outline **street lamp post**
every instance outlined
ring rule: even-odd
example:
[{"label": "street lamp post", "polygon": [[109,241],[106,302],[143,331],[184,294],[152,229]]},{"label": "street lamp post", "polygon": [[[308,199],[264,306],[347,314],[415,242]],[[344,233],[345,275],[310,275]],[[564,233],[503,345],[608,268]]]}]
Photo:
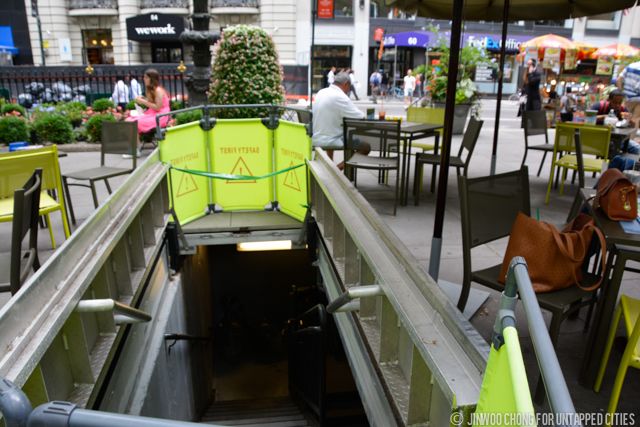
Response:
[{"label": "street lamp post", "polygon": [[45,52],[44,49],[42,31],[41,22],[38,10],[37,0],[31,0],[32,16],[36,18],[37,27],[38,31],[40,47],[41,56],[42,60],[42,66],[46,66]]},{"label": "street lamp post", "polygon": [[309,106],[312,107],[313,90],[312,86],[313,72],[313,55],[315,40],[315,24],[317,12],[317,0],[311,0],[312,7],[311,14],[311,24],[312,28],[311,35],[311,44],[309,57],[308,78],[308,94]]}]

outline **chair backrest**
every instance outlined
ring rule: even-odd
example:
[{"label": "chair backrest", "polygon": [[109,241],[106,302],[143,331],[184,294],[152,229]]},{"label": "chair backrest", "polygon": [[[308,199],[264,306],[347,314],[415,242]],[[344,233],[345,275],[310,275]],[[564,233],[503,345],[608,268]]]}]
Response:
[{"label": "chair backrest", "polygon": [[136,157],[138,133],[137,122],[108,122],[106,121],[102,123],[101,138],[101,165],[105,165],[105,154],[128,154],[132,155],[132,168],[136,169]]},{"label": "chair backrest", "polygon": [[16,188],[20,188],[29,178],[33,170],[40,168],[42,171],[42,190],[53,190],[57,191],[59,202],[63,203],[61,178],[58,157],[57,146],[53,145],[47,147],[31,150],[17,151],[6,153],[0,153],[0,198],[4,198],[13,197],[13,193]]},{"label": "chair backrest", "polygon": [[299,123],[308,124],[312,122],[312,113],[310,110],[306,110],[296,109],[297,118]]},{"label": "chair backrest", "polygon": [[[11,246],[10,283],[10,290],[13,295],[18,291],[26,278],[30,269],[37,271],[40,266],[37,250],[37,241],[40,197],[42,178],[42,169],[36,169],[24,186],[14,191],[14,203]],[[29,233],[29,249],[27,261],[25,267],[21,269],[21,262],[23,257],[22,250],[22,243],[28,231]]]},{"label": "chair backrest", "polygon": [[469,163],[477,142],[481,129],[483,125],[483,121],[475,118],[471,117],[468,124],[464,134],[460,148],[458,153],[458,157],[462,159],[463,154],[466,150],[466,156],[464,160],[465,167],[467,167]]},{"label": "chair backrest", "polygon": [[444,124],[445,109],[443,108],[412,107],[409,107],[407,111],[407,121],[412,122],[421,123]]},{"label": "chair backrest", "polygon": [[530,215],[529,179],[527,166],[523,166],[520,170],[511,172],[476,178],[458,177],[463,243],[463,251],[465,255],[474,247],[502,238],[510,234],[513,223],[519,211]]},{"label": "chair backrest", "polygon": [[611,128],[608,126],[586,126],[586,125],[579,128],[580,141],[582,146],[583,154],[595,155],[603,158],[604,159],[608,159],[609,150],[611,138]]},{"label": "chair backrest", "polygon": [[351,142],[356,138],[363,142],[367,142],[371,146],[371,150],[386,153],[389,145],[397,145],[400,141],[400,130],[401,122],[393,120],[371,120],[349,119],[345,118],[343,122],[345,150],[345,158],[348,151],[347,147],[351,146]]},{"label": "chair backrest", "polygon": [[545,143],[548,143],[547,126],[547,120],[545,111],[539,110],[534,110],[530,111],[525,111],[523,114],[525,141],[527,148],[529,143],[528,139],[530,136],[543,135],[545,136]]},{"label": "chair backrest", "polygon": [[555,129],[554,152],[575,152],[575,146],[574,137],[576,130],[576,126],[574,125],[563,123],[557,123]]}]

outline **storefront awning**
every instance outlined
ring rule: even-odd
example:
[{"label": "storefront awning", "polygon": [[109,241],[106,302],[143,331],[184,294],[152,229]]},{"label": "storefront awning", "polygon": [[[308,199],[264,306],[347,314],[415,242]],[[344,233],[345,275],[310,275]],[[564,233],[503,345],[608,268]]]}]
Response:
[{"label": "storefront awning", "polygon": [[18,48],[15,47],[12,34],[12,30],[10,26],[0,26],[0,52],[8,52],[14,55],[18,54],[19,52]]},{"label": "storefront awning", "polygon": [[185,29],[185,20],[183,16],[157,13],[152,13],[148,14],[134,16],[126,19],[127,33],[127,39],[135,41],[144,42],[179,41],[179,36]]},{"label": "storefront awning", "polygon": [[403,32],[392,34],[384,35],[384,47],[406,47],[427,48],[429,40],[429,33],[425,31],[412,31],[408,32]]}]

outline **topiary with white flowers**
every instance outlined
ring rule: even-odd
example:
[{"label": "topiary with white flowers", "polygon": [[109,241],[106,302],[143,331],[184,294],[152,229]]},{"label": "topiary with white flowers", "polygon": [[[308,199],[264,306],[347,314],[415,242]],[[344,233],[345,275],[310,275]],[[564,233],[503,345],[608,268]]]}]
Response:
[{"label": "topiary with white flowers", "polygon": [[[220,39],[214,48],[214,60],[209,91],[209,101],[213,104],[281,104],[284,100],[284,90],[282,84],[282,69],[280,65],[275,45],[271,37],[261,28],[243,25],[225,28]],[[266,109],[245,109],[216,110],[214,114],[218,117],[231,118],[264,117],[269,113]]]}]

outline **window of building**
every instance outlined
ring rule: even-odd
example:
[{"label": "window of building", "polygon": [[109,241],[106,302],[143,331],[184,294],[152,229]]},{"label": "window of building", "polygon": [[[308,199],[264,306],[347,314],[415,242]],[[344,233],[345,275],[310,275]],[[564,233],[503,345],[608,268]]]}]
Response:
[{"label": "window of building", "polygon": [[114,64],[113,43],[111,31],[110,29],[93,29],[89,30],[82,30],[84,58],[83,59],[84,63],[95,64]]},{"label": "window of building", "polygon": [[596,15],[591,16],[587,18],[587,23],[586,25],[587,29],[596,29],[617,30],[620,28],[620,24],[622,13],[619,11],[614,12]]},{"label": "window of building", "polygon": [[397,19],[415,19],[416,15],[414,14],[409,14],[401,10],[396,7],[391,7],[386,5],[384,0],[372,0],[370,3],[370,18]]},{"label": "window of building", "polygon": [[341,46],[317,45],[313,47],[313,60],[312,65],[313,69],[312,84],[312,88],[315,93],[327,85],[326,76],[331,67],[336,67],[336,71],[351,68],[352,46]]},{"label": "window of building", "polygon": [[152,63],[179,63],[183,58],[183,52],[182,47],[180,43],[153,43],[152,46]]},{"label": "window of building", "polygon": [[334,0],[334,17],[353,17],[353,0]]}]

